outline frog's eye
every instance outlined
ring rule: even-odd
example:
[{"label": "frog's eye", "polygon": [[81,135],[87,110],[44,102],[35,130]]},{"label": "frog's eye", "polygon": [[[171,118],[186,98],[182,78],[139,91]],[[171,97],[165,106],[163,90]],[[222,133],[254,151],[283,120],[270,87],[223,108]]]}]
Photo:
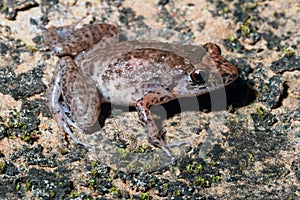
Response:
[{"label": "frog's eye", "polygon": [[207,82],[208,78],[209,75],[207,71],[202,70],[198,69],[194,70],[190,75],[190,77],[193,82],[193,83],[198,84],[205,84]]}]

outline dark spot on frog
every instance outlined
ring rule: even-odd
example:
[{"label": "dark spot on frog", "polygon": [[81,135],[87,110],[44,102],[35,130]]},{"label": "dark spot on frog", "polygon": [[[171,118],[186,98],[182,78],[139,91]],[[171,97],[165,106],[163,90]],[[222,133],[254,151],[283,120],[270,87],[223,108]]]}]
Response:
[{"label": "dark spot on frog", "polygon": [[141,98],[139,104],[141,105],[139,106],[143,106],[143,104],[144,98]]},{"label": "dark spot on frog", "polygon": [[119,84],[115,84],[115,88],[118,90],[120,90],[122,86],[121,83],[117,83]]},{"label": "dark spot on frog", "polygon": [[[149,108],[150,107],[150,103],[148,102],[147,101],[145,107]],[[148,112],[147,111],[147,113],[148,113]]]},{"label": "dark spot on frog", "polygon": [[151,99],[151,103],[154,104],[157,102],[157,98],[155,97]]},{"label": "dark spot on frog", "polygon": [[122,59],[122,61],[125,61],[126,62],[132,59],[132,55],[131,55],[128,53],[127,55],[126,53]]}]

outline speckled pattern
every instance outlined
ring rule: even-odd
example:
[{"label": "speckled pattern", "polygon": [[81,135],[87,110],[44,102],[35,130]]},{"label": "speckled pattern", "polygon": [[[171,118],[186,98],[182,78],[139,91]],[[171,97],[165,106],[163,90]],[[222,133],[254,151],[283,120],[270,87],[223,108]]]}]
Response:
[{"label": "speckled pattern", "polygon": [[[0,1],[0,176],[0,199],[300,199],[299,151],[300,113],[299,31],[300,9],[298,1],[293,0],[281,1],[194,1],[157,1],[75,1],[38,1],[28,0],[12,1]],[[138,113],[127,108],[115,107],[111,110],[109,104],[103,103],[101,109],[103,138],[88,134],[91,138],[114,145],[119,153],[109,159],[98,159],[109,155],[110,150],[100,147],[97,153],[98,158],[91,157],[90,152],[78,145],[60,131],[48,108],[45,93],[55,73],[58,57],[45,48],[43,32],[50,27],[77,23],[87,24],[112,24],[122,31],[153,27],[166,28],[180,32],[183,40],[190,40],[199,45],[211,42],[221,46],[223,57],[238,68],[239,78],[233,83],[226,87],[227,111],[219,104],[222,99],[214,98],[214,93],[203,94],[196,99],[198,106],[189,98],[152,107],[151,113],[158,127],[166,130],[164,140],[174,142],[188,137],[191,148],[184,150],[184,155],[173,165],[168,164],[163,158],[151,163],[141,163],[145,170],[157,165],[163,168],[135,173],[130,173],[112,161],[128,156],[127,152],[143,155],[153,153],[158,149],[145,140],[138,140],[143,128],[137,121]],[[176,51],[185,58],[193,52],[175,47],[172,51]],[[192,56],[187,59],[193,64],[198,62],[197,57]],[[74,61],[84,65],[81,61],[83,54]],[[206,49],[200,48],[201,55],[205,55]],[[169,41],[171,35],[165,34],[165,38]]]}]

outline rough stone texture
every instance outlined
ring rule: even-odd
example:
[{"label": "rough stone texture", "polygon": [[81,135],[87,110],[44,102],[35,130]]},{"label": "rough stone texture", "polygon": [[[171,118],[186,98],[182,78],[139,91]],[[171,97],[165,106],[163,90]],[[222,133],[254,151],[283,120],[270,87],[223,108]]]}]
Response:
[{"label": "rough stone texture", "polygon": [[[271,199],[300,199],[299,155],[300,147],[300,74],[299,68],[300,42],[300,5],[295,1],[209,1],[157,1],[70,1],[0,1],[0,180],[0,199],[22,199],[37,198],[44,199],[83,198],[164,199]],[[84,148],[74,145],[70,138],[64,136],[50,115],[44,96],[51,79],[58,58],[46,50],[41,37],[46,27],[67,25],[82,20],[82,24],[102,22],[114,24],[121,30],[129,30],[142,27],[162,27],[175,30],[199,44],[212,42],[220,45],[224,56],[238,67],[240,75],[238,80],[226,89],[227,93],[228,110],[223,112],[213,111],[206,104],[209,95],[199,98],[201,110],[188,108],[176,111],[173,104],[163,105],[171,113],[161,113],[162,107],[154,107],[153,111],[156,115],[169,118],[159,123],[167,130],[166,139],[175,140],[185,134],[193,134],[194,138],[191,142],[191,149],[175,164],[153,172],[131,173],[121,171],[112,164],[98,161]],[[136,140],[136,133],[141,131],[136,112],[121,112],[117,109],[105,122],[103,130],[107,138],[121,149],[125,147],[141,152],[157,150],[145,141],[130,142]],[[217,136],[211,146],[205,142],[205,137],[211,133]],[[224,120],[221,124],[215,123],[218,115]],[[209,150],[202,157],[204,146]]]}]

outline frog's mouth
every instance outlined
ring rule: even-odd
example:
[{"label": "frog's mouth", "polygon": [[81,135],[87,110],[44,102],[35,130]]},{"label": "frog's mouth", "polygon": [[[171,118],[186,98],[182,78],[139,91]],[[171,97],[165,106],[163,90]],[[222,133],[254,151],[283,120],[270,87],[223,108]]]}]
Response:
[{"label": "frog's mouth", "polygon": [[197,91],[201,89],[206,89],[207,87],[206,83],[200,84],[191,83],[187,85],[186,86],[187,90],[190,91],[196,90]]}]

